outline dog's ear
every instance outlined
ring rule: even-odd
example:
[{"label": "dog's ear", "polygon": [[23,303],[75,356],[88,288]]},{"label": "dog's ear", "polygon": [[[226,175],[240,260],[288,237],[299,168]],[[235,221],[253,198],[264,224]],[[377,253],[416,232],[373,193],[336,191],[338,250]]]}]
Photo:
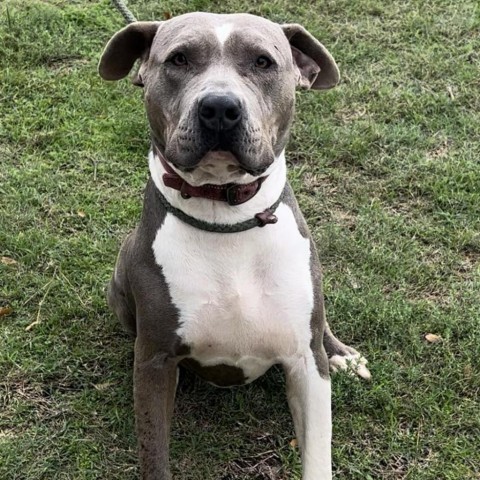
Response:
[{"label": "dog's ear", "polygon": [[297,83],[301,88],[324,89],[328,89],[333,87],[338,84],[340,77],[338,68],[334,59],[325,47],[302,26],[298,24],[284,24],[282,28],[291,45],[293,61],[298,71]]},{"label": "dog's ear", "polygon": [[[102,78],[106,80],[118,80],[126,77],[132,68],[136,60],[141,57],[144,62],[148,56],[150,48],[158,28],[161,22],[134,22],[116,33],[110,40],[106,46],[99,63],[99,73]],[[134,81],[135,84],[142,86],[141,78],[137,77]]]}]

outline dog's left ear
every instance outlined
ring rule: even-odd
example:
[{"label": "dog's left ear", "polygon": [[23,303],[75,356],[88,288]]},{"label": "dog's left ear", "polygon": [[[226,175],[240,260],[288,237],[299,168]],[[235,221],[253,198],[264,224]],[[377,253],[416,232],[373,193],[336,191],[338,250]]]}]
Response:
[{"label": "dog's left ear", "polygon": [[281,26],[285,34],[291,45],[293,60],[298,72],[297,84],[302,88],[321,89],[328,89],[337,85],[340,79],[339,71],[334,59],[325,47],[302,26],[298,24],[286,24]]}]

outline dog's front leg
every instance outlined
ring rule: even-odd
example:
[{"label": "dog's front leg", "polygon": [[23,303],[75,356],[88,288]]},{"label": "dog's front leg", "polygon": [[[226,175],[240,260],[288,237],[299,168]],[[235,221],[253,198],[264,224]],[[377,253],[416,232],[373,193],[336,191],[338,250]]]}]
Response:
[{"label": "dog's front leg", "polygon": [[169,465],[169,437],[176,387],[177,361],[164,353],[153,353],[147,342],[137,337],[135,344],[134,393],[135,412],[141,476],[142,480],[171,480]]},{"label": "dog's front leg", "polygon": [[[291,362],[284,363],[284,368],[286,376],[287,396],[294,422],[298,442],[301,450],[303,470],[302,480],[328,480],[332,479],[331,458],[331,434],[332,430],[331,417],[331,387],[329,378],[321,376],[318,369],[312,351],[304,356]],[[323,350],[321,362],[329,362]]]}]

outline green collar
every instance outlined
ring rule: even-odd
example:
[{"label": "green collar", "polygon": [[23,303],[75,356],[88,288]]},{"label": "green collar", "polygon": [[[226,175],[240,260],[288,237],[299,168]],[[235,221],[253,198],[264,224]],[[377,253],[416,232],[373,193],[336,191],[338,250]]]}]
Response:
[{"label": "green collar", "polygon": [[225,224],[211,223],[198,219],[187,214],[181,210],[171,205],[156,186],[155,189],[159,199],[167,211],[182,221],[198,229],[205,231],[219,233],[234,233],[246,231],[258,227],[263,227],[268,224],[276,223],[279,219],[273,214],[276,210],[283,198],[286,190],[285,185],[280,196],[274,204],[262,212],[256,214],[253,218],[234,224]]}]

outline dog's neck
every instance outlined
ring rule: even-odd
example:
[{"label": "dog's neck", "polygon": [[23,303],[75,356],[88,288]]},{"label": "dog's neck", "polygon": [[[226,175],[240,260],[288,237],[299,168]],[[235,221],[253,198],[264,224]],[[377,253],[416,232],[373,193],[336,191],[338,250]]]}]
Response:
[{"label": "dog's neck", "polygon": [[[284,152],[276,159],[263,175],[269,177],[263,182],[262,187],[254,197],[241,205],[231,206],[224,202],[202,198],[183,198],[180,191],[164,186],[163,177],[166,171],[160,159],[152,150],[149,155],[149,165],[150,173],[156,187],[172,206],[197,219],[212,223],[231,224],[244,221],[254,216],[276,202],[283,190],[286,180],[286,168]],[[208,183],[226,183],[230,182],[241,183],[248,183],[253,181],[257,178],[247,174],[243,174],[241,179],[226,177],[226,181],[214,182],[210,179]],[[174,170],[183,178],[191,184],[191,178],[186,176],[182,171]]]}]

